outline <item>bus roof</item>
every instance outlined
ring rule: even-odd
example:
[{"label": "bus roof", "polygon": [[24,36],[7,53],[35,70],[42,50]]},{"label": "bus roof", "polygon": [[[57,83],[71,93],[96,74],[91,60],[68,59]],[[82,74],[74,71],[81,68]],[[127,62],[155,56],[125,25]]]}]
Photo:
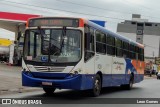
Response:
[{"label": "bus roof", "polygon": [[83,19],[85,23],[93,27],[94,28],[98,29],[99,30],[112,36],[120,39],[128,43],[132,44],[141,48],[144,48],[144,45],[130,39],[119,34],[118,34],[106,29],[106,28],[103,27],[88,20],[84,19]]}]

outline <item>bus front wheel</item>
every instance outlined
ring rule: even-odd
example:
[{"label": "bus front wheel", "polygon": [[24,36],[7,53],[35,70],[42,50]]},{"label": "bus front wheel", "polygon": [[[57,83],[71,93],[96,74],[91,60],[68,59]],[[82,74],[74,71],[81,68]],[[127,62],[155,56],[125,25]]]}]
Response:
[{"label": "bus front wheel", "polygon": [[48,95],[52,95],[56,89],[57,88],[49,88],[43,87],[44,92]]},{"label": "bus front wheel", "polygon": [[102,85],[101,87],[101,79],[100,75],[97,74],[94,79],[94,82],[92,91],[92,95],[95,97],[100,95]]}]

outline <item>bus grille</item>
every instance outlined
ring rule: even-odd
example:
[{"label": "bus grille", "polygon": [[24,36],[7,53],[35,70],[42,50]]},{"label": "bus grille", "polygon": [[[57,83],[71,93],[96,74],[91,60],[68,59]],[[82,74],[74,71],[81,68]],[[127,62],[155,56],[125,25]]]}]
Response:
[{"label": "bus grille", "polygon": [[66,68],[64,67],[57,67],[53,66],[55,67],[51,66],[34,66],[34,67],[37,71],[44,72],[61,72]]}]

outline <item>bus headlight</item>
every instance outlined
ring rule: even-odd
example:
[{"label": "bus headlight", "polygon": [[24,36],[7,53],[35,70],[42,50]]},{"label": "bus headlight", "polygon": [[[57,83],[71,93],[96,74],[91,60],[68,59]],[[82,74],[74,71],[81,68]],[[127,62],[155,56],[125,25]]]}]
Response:
[{"label": "bus headlight", "polygon": [[74,74],[77,75],[78,75],[78,71],[74,71]]},{"label": "bus headlight", "polygon": [[26,70],[27,69],[23,68],[23,71],[26,72]]},{"label": "bus headlight", "polygon": [[78,75],[83,71],[79,68],[80,69],[77,69],[73,70],[69,73],[71,77]]},{"label": "bus headlight", "polygon": [[30,73],[29,72],[31,71],[26,69],[27,68],[22,68],[22,72]]},{"label": "bus headlight", "polygon": [[70,76],[72,77],[76,75],[78,75],[78,71],[72,71],[74,72],[70,72]]}]

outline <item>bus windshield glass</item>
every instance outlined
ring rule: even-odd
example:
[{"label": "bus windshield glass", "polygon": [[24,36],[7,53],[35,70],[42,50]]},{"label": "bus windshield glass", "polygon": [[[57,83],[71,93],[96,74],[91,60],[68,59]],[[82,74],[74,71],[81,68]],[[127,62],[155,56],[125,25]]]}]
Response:
[{"label": "bus windshield glass", "polygon": [[25,42],[24,51],[24,59],[26,60],[40,62],[60,63],[73,62],[77,62],[80,60],[81,56],[81,36],[81,32],[80,30],[68,29],[62,29],[64,28],[58,29],[44,29],[40,28],[42,29],[38,29],[28,30],[26,32]]}]

